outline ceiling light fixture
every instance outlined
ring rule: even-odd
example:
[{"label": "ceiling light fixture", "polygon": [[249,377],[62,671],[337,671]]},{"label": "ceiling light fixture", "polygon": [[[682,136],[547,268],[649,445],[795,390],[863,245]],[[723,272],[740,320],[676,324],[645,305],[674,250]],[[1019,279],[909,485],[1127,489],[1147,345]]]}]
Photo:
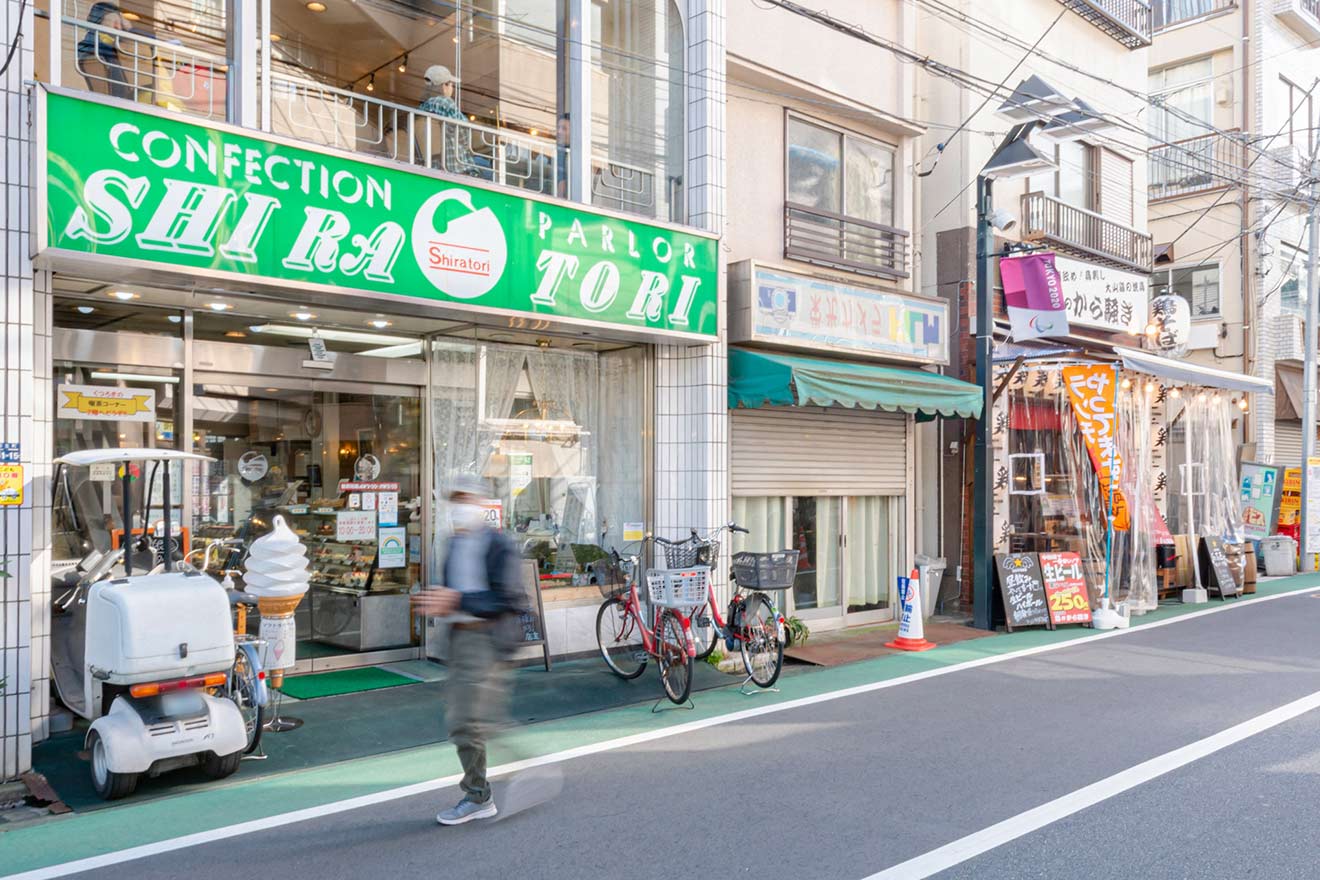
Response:
[{"label": "ceiling light fixture", "polygon": [[414,342],[415,340],[409,337],[365,332],[306,327],[297,325],[265,324],[252,326],[248,328],[254,333],[307,339],[317,334],[322,340],[388,346]]},{"label": "ceiling light fixture", "polygon": [[283,37],[278,33],[272,33],[268,36],[271,42],[278,42],[282,41]]},{"label": "ceiling light fixture", "polygon": [[303,310],[302,310],[289,313],[289,316],[301,321],[308,321],[316,318],[317,315],[309,311]]},{"label": "ceiling light fixture", "polygon": [[392,322],[384,319],[377,318],[368,322],[371,327],[378,329],[384,329],[392,326]]},{"label": "ceiling light fixture", "polygon": [[224,333],[225,337],[230,338],[246,338],[247,334],[241,331],[237,330],[231,330]]},{"label": "ceiling light fixture", "polygon": [[129,291],[121,290],[110,291],[108,295],[113,298],[123,301],[130,301],[139,298],[139,294]]},{"label": "ceiling light fixture", "polygon": [[76,307],[76,311],[84,315],[90,314],[94,312],[95,308],[91,306],[85,305],[81,305]]},{"label": "ceiling light fixture", "polygon": [[406,52],[400,61],[400,62],[397,68],[398,72],[402,74],[407,72],[408,56]]},{"label": "ceiling light fixture", "polygon": [[113,371],[94,371],[89,374],[92,379],[134,381],[167,384],[178,384],[181,380],[176,376],[167,376],[137,373],[128,373]]},{"label": "ceiling light fixture", "polygon": [[229,304],[221,302],[211,302],[206,304],[211,311],[221,312],[229,310],[233,308],[233,306]]},{"label": "ceiling light fixture", "polygon": [[374,86],[374,73],[372,73],[366,85],[366,90],[369,92],[373,92],[375,87]]},{"label": "ceiling light fixture", "polygon": [[311,1],[306,3],[306,8],[315,13],[321,13],[327,10],[327,6],[318,0],[309,0]]}]

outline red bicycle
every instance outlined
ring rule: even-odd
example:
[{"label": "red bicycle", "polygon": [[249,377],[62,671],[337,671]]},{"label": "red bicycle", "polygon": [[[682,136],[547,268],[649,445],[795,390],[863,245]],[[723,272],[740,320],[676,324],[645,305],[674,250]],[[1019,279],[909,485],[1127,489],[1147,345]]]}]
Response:
[{"label": "red bicycle", "polygon": [[681,610],[703,604],[709,589],[709,568],[699,566],[681,570],[651,570],[646,572],[648,597],[645,610],[638,591],[639,558],[635,556],[621,557],[616,550],[610,553],[616,572],[602,575],[600,589],[605,599],[598,611],[596,627],[599,650],[608,667],[623,679],[635,679],[642,674],[650,657],[656,658],[664,692],[671,702],[682,705],[689,698],[696,655],[688,620]]}]

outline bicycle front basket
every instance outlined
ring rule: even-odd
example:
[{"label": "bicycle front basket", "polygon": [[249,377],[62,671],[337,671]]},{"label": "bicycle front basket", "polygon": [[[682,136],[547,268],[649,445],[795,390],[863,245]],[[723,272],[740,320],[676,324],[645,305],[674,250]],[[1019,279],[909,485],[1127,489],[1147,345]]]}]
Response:
[{"label": "bicycle front basket", "polygon": [[784,590],[792,587],[797,569],[800,552],[795,550],[778,551],[761,553],[753,552],[742,552],[734,554],[732,558],[733,574],[740,587],[756,590]]},{"label": "bicycle front basket", "polygon": [[602,598],[606,599],[627,594],[629,590],[629,579],[623,566],[615,562],[612,558],[606,557],[592,562],[587,565],[587,569],[591,582],[597,586]]},{"label": "bicycle front basket", "polygon": [[719,552],[719,541],[699,541],[690,540],[675,544],[664,545],[666,568],[673,569],[697,566],[713,566],[718,562]]},{"label": "bicycle front basket", "polygon": [[695,607],[703,604],[708,600],[710,568],[705,566],[696,566],[688,569],[651,569],[647,571],[646,576],[649,597],[653,605],[664,607],[686,608]]}]

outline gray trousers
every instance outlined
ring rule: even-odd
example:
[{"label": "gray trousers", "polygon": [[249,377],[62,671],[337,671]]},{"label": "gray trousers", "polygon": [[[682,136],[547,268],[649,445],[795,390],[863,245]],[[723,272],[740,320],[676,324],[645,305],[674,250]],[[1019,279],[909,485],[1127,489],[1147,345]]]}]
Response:
[{"label": "gray trousers", "polygon": [[446,712],[450,740],[455,744],[464,773],[460,787],[471,800],[482,804],[491,798],[491,790],[487,777],[487,741],[505,719],[508,686],[505,661],[492,623],[474,626],[456,626],[451,630],[447,658],[449,670],[446,692]]}]

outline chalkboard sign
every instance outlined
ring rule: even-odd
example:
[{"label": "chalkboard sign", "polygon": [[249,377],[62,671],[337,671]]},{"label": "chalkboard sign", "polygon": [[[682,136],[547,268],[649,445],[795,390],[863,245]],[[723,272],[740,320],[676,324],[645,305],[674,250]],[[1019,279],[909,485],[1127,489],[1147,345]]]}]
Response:
[{"label": "chalkboard sign", "polygon": [[1009,632],[1018,627],[1039,626],[1053,627],[1049,613],[1046,592],[1037,555],[1033,553],[995,555],[1004,608],[1006,625]]},{"label": "chalkboard sign", "polygon": [[1222,539],[1214,535],[1202,535],[1200,543],[1199,556],[1202,585],[1209,589],[1215,589],[1222,600],[1239,594],[1239,587],[1233,576]]},{"label": "chalkboard sign", "polygon": [[542,646],[544,663],[547,671],[551,669],[550,651],[545,636],[544,611],[537,564],[535,559],[524,559],[522,563],[522,582],[525,594],[523,604],[525,610],[519,614],[520,636],[519,647],[538,644]]}]

